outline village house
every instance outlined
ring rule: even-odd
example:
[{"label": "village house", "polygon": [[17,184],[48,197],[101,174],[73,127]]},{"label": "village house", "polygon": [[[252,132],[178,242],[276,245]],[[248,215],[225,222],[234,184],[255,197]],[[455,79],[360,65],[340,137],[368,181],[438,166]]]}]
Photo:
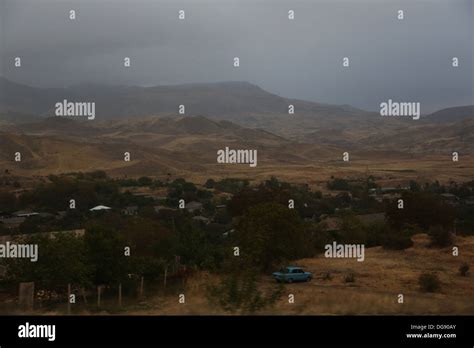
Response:
[{"label": "village house", "polygon": [[122,213],[126,215],[137,215],[138,213],[138,206],[129,206],[123,209],[122,208]]},{"label": "village house", "polygon": [[200,222],[206,225],[208,225],[210,223],[210,219],[206,217],[202,216],[194,216],[192,219],[195,221]]},{"label": "village house", "polygon": [[55,231],[26,234],[6,235],[0,236],[0,244],[4,244],[7,242],[9,242],[26,240],[33,236],[43,236],[49,239],[54,239],[60,234],[67,234],[73,236],[77,238],[84,237],[85,233],[85,229],[76,229],[74,230]]},{"label": "village house", "polygon": [[456,195],[449,193],[443,193],[440,195],[442,198],[446,203],[451,205],[455,205],[459,204],[459,197],[456,196]]},{"label": "village house", "polygon": [[98,205],[98,206],[91,208],[90,211],[98,211],[111,210],[112,208],[102,205]]},{"label": "village house", "polygon": [[195,201],[194,201],[187,203],[185,206],[186,210],[191,213],[197,212],[201,212],[203,209],[203,204],[199,202]]},{"label": "village house", "polygon": [[0,218],[0,223],[2,223],[5,228],[11,229],[18,228],[26,219],[26,217],[5,217],[1,219]]},{"label": "village house", "polygon": [[382,212],[383,213],[376,213],[366,214],[356,215],[356,219],[357,217],[363,224],[368,225],[378,223],[384,223],[386,219],[386,215]]},{"label": "village house", "polygon": [[325,231],[329,232],[333,232],[341,230],[342,224],[342,219],[338,217],[327,217],[323,216],[321,221],[318,225],[322,226]]},{"label": "village house", "polygon": [[471,197],[466,198],[464,202],[467,205],[474,205],[474,196],[469,196]]},{"label": "village house", "polygon": [[155,212],[158,213],[164,211],[175,211],[178,209],[169,207],[163,205],[153,206]]},{"label": "village house", "polygon": [[28,217],[35,216],[39,215],[39,213],[26,210],[22,210],[20,211],[15,212],[11,215],[18,217]]}]

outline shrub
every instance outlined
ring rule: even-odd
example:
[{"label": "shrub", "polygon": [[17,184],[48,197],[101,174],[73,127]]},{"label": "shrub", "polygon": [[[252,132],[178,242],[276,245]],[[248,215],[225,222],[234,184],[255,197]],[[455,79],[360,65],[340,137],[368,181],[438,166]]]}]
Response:
[{"label": "shrub", "polygon": [[216,184],[215,180],[211,179],[208,179],[205,184],[204,186],[207,188],[211,189],[215,187],[215,182]]},{"label": "shrub", "polygon": [[428,273],[422,273],[419,278],[419,284],[421,291],[426,292],[435,292],[439,290],[441,286],[441,282],[436,274]]},{"label": "shrub", "polygon": [[334,178],[333,180],[327,183],[327,187],[331,190],[335,190],[348,191],[350,188],[349,182],[347,180],[340,178]]},{"label": "shrub", "polygon": [[404,232],[400,231],[388,231],[388,233],[383,237],[382,241],[382,245],[385,249],[394,250],[403,250],[413,246],[413,242],[408,234]]},{"label": "shrub", "polygon": [[344,282],[347,283],[354,283],[355,281],[355,275],[352,271],[351,273],[348,273],[344,278]]},{"label": "shrub", "polygon": [[431,239],[431,245],[433,246],[440,247],[444,247],[449,246],[453,244],[453,235],[446,229],[438,225],[430,228],[429,233],[428,233]]},{"label": "shrub", "polygon": [[281,285],[272,289],[268,289],[262,292],[258,287],[257,276],[252,272],[232,272],[231,274],[224,276],[219,284],[208,287],[207,297],[209,302],[219,304],[222,309],[229,312],[234,313],[238,312],[246,314],[251,314],[257,311],[274,305],[276,301],[280,298],[282,294],[283,286]]},{"label": "shrub", "polygon": [[322,279],[325,280],[332,280],[332,276],[330,272],[327,272],[323,274]]},{"label": "shrub", "polygon": [[463,262],[459,268],[459,272],[461,276],[467,276],[467,274],[470,268],[468,264],[464,262],[464,264]]}]

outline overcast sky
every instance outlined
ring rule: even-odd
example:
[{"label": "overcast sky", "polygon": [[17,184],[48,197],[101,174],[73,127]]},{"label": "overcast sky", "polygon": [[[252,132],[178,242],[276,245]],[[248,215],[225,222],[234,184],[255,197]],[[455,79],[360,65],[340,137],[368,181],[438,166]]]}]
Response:
[{"label": "overcast sky", "polygon": [[[369,110],[378,110],[381,100],[421,101],[422,114],[449,106],[473,104],[473,64],[474,0],[364,0],[329,1],[227,0],[126,0],[0,0],[0,27],[2,75],[14,81],[36,86],[67,86],[80,83],[130,84],[143,86],[236,80],[250,82],[282,96],[335,104],[348,104]],[[13,68],[13,57],[22,57],[21,69]],[[123,57],[131,57],[132,68],[123,67]],[[459,68],[453,69],[451,65],[451,57],[459,57]],[[342,57],[350,57],[350,68],[342,68]],[[405,10],[405,19],[401,21],[396,18],[398,9]],[[78,17],[73,21],[69,19],[69,9],[75,9]],[[186,20],[178,20],[179,9],[186,10]],[[240,68],[233,68],[233,57],[240,57]],[[287,18],[289,9],[295,10],[295,21]]]}]

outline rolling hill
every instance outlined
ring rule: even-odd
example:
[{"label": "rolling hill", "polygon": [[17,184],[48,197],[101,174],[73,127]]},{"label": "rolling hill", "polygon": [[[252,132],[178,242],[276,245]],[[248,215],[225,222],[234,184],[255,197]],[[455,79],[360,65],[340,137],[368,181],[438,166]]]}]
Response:
[{"label": "rolling hill", "polygon": [[[338,161],[342,152],[349,151],[357,158],[380,163],[380,159],[401,158],[423,158],[430,155],[446,155],[454,151],[466,154],[474,154],[474,120],[472,106],[444,109],[415,121],[410,118],[382,118],[376,113],[365,112],[346,105],[329,105],[285,98],[267,92],[257,86],[244,82],[226,82],[210,84],[192,84],[176,86],[137,87],[82,85],[65,88],[36,88],[21,85],[0,77],[0,164],[11,168],[13,152],[21,151],[24,159],[17,169],[43,174],[67,171],[103,169],[119,175],[157,175],[170,172],[187,174],[216,173],[224,167],[216,165],[216,151],[229,146],[238,149],[258,149],[260,166],[270,167],[272,175],[296,166],[302,170],[319,170]],[[93,120],[52,116],[54,103],[65,98],[71,101],[96,101],[97,118]],[[179,103],[186,104],[186,116],[176,114]],[[128,163],[123,161],[123,152],[131,152],[134,160]],[[289,104],[295,105],[295,115],[289,115],[286,110]],[[237,171],[236,166],[227,170]]]}]

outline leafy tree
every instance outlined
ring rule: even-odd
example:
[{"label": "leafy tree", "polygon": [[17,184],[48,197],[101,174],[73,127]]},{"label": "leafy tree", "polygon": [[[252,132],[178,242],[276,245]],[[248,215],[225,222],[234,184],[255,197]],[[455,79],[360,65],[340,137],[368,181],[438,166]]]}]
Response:
[{"label": "leafy tree", "polygon": [[237,228],[237,241],[241,251],[241,255],[249,260],[255,269],[267,271],[271,270],[273,266],[282,262],[311,255],[311,237],[310,232],[306,229],[297,213],[293,210],[281,205],[274,203],[263,203],[249,208],[240,221]]},{"label": "leafy tree", "polygon": [[27,240],[21,243],[38,244],[38,261],[32,262],[28,259],[9,259],[7,263],[8,267],[7,279],[16,283],[26,281],[34,281],[37,285],[37,287],[50,289],[61,288],[70,283],[84,286],[89,284],[92,268],[90,264],[86,262],[84,243],[82,239],[66,233],[55,234],[53,239],[43,235],[32,236]]},{"label": "leafy tree", "polygon": [[348,191],[350,190],[350,186],[348,181],[344,179],[340,178],[334,178],[333,180],[327,183],[328,188],[331,190],[337,190]]},{"label": "leafy tree", "polygon": [[194,265],[202,268],[213,269],[217,268],[221,262],[223,257],[223,253],[222,246],[217,244],[215,240],[212,240],[212,236],[188,220],[184,223],[178,226],[179,239],[176,248],[176,254],[181,256],[182,262],[188,265],[192,266]]},{"label": "leafy tree", "polygon": [[403,250],[413,246],[413,241],[412,241],[409,233],[405,231],[400,231],[393,229],[388,229],[386,234],[384,235],[382,240],[382,244],[385,249],[398,250]]},{"label": "leafy tree", "polygon": [[442,227],[443,226],[437,225],[439,226],[432,226],[429,231],[428,233],[431,239],[431,244],[432,246],[441,247],[445,247],[449,246],[453,244],[453,236],[451,232],[447,229]]},{"label": "leafy tree", "polygon": [[342,237],[341,242],[350,244],[354,243],[359,244],[365,244],[367,239],[366,231],[363,225],[357,217],[352,214],[344,214],[342,221],[341,230]]},{"label": "leafy tree", "polygon": [[205,184],[204,186],[207,188],[211,189],[215,187],[215,182],[216,184],[215,180],[211,179],[208,179]]},{"label": "leafy tree", "polygon": [[153,180],[151,178],[147,177],[143,176],[145,177],[140,177],[137,181],[138,185],[141,186],[151,186],[153,184]]},{"label": "leafy tree", "polygon": [[269,188],[263,185],[262,185],[257,188],[246,188],[242,189],[239,193],[235,194],[229,202],[227,207],[229,212],[232,216],[237,216],[242,215],[245,211],[253,206],[264,203],[269,202],[273,202],[278,203],[282,205],[287,205],[290,198],[290,193],[286,190],[279,188]]},{"label": "leafy tree", "polygon": [[11,212],[15,210],[17,205],[17,200],[14,194],[6,192],[0,192],[0,212]]},{"label": "leafy tree", "polygon": [[94,284],[116,284],[126,279],[127,275],[130,271],[130,264],[127,256],[123,255],[126,244],[122,236],[112,229],[99,226],[92,226],[86,230],[85,239],[85,247],[87,264],[94,265],[92,280]]},{"label": "leafy tree", "polygon": [[446,228],[452,226],[455,216],[453,207],[443,202],[439,195],[428,192],[405,192],[402,196],[404,204],[403,210],[398,208],[397,202],[390,202],[386,207],[387,218],[392,226],[399,229],[405,225],[416,225],[427,229],[431,226],[441,225]]}]

